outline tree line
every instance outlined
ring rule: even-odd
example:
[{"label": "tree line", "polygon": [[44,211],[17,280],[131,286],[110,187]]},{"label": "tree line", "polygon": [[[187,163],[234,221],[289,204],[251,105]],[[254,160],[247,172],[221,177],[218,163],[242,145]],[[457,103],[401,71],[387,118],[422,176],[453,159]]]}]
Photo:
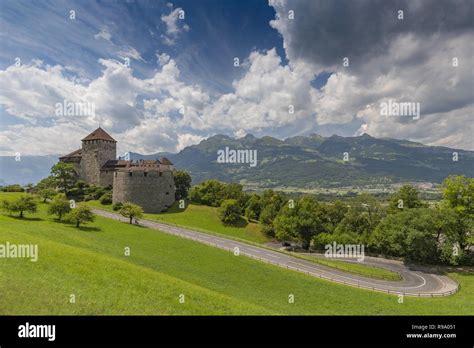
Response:
[{"label": "tree line", "polygon": [[207,180],[192,188],[189,194],[190,201],[200,204],[217,207],[222,222],[226,224],[235,223],[244,216],[247,220],[261,223],[264,233],[281,241],[292,241],[298,243],[302,248],[318,251],[324,250],[324,246],[335,242],[339,244],[364,244],[369,253],[403,258],[407,261],[421,263],[440,263],[454,265],[466,265],[474,264],[474,257],[471,249],[473,236],[474,218],[474,179],[461,176],[449,176],[440,187],[442,200],[430,203],[424,202],[420,197],[420,192],[412,185],[404,185],[386,201],[381,200],[370,194],[364,193],[346,201],[338,200],[329,203],[320,202],[310,195],[295,197],[271,190],[266,190],[261,193],[245,193],[241,184],[232,183],[228,184],[214,180]]}]

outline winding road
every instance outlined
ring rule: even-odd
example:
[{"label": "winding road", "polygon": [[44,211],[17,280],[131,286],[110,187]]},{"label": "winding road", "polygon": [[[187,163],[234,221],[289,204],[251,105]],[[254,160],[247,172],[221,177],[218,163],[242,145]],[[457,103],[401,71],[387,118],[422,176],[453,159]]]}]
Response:
[{"label": "winding road", "polygon": [[[401,294],[408,296],[428,297],[445,296],[455,293],[458,289],[458,284],[448,276],[427,272],[420,269],[411,269],[401,262],[377,258],[366,257],[363,263],[369,265],[380,267],[399,273],[403,279],[399,281],[394,281],[369,278],[328,267],[274,250],[245,243],[219,236],[208,234],[185,228],[149,220],[140,219],[140,225],[189,239],[233,252],[237,251],[241,254],[264,262],[304,273],[308,275],[355,287],[368,289],[393,294]],[[120,221],[128,222],[128,219],[116,213],[93,208],[94,213],[100,216]]]}]

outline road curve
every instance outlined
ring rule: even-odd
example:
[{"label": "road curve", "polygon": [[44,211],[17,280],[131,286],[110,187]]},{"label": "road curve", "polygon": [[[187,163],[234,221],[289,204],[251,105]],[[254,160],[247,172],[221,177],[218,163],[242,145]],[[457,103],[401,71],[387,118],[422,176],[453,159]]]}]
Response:
[{"label": "road curve", "polygon": [[[445,296],[455,293],[458,289],[458,284],[447,276],[434,274],[419,270],[410,269],[402,263],[397,261],[366,257],[365,264],[381,267],[397,272],[401,275],[402,281],[392,281],[368,278],[342,271],[276,251],[246,243],[185,228],[149,220],[140,219],[140,225],[153,229],[157,229],[163,232],[194,240],[206,244],[233,252],[238,248],[239,253],[262,261],[312,276],[355,287],[368,289],[393,294],[401,294],[408,296],[428,297]],[[98,209],[93,209],[94,213],[100,216],[128,223],[128,219],[116,213]]]}]

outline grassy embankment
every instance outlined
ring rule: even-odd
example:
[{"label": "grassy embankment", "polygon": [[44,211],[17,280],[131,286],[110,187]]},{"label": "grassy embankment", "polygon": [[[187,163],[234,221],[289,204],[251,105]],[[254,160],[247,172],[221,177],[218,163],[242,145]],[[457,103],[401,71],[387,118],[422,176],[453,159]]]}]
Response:
[{"label": "grassy embankment", "polygon": [[[239,226],[224,225],[220,220],[217,213],[217,208],[201,205],[192,204],[188,205],[186,209],[179,209],[176,204],[166,212],[159,214],[144,214],[144,218],[174,225],[185,227],[210,234],[219,235],[224,237],[236,239],[245,242],[255,244],[262,244],[270,241],[270,238],[263,233],[259,224],[251,222],[247,224]],[[396,280],[401,279],[399,274],[382,268],[365,265],[346,262],[339,260],[318,259],[311,257],[306,257],[292,253],[291,254],[322,265],[334,268],[351,273],[377,279]],[[89,201],[85,203],[91,207],[105,210],[112,211],[112,205],[103,205],[98,201]]]},{"label": "grassy embankment", "polygon": [[[333,283],[270,265],[242,256],[235,256],[229,252],[149,229],[98,217],[95,222],[78,229],[71,225],[58,222],[45,214],[46,204],[39,204],[39,213],[27,214],[25,219],[0,214],[0,243],[38,244],[39,248],[39,259],[36,263],[26,259],[0,258],[0,314],[146,314],[169,315],[185,314],[206,315],[214,314],[301,315],[317,314],[362,315],[394,314],[401,315],[447,315],[451,314],[470,315],[474,313],[474,275],[466,273],[454,273],[450,275],[462,284],[460,293],[442,298],[406,298],[401,305],[396,296],[359,289]],[[123,254],[125,246],[131,249],[130,257]],[[76,304],[69,303],[71,293],[76,296]],[[288,303],[289,294],[295,295],[295,303]],[[185,303],[178,302],[180,294],[185,295]],[[0,199],[12,195],[0,194]]]}]

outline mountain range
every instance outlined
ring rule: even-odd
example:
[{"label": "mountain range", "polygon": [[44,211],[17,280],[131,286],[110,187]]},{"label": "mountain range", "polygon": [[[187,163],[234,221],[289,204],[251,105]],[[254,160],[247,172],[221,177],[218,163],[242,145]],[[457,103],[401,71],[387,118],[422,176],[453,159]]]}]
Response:
[{"label": "mountain range", "polygon": [[[237,140],[225,135],[216,135],[202,141],[198,144],[186,147],[178,153],[159,152],[149,155],[127,152],[126,157],[131,160],[152,159],[166,157],[172,161],[177,169],[182,169],[190,172],[194,184],[212,178],[228,182],[241,182],[245,187],[257,188],[286,187],[306,189],[321,187],[335,187],[362,186],[408,182],[420,182],[439,183],[451,174],[474,176],[474,151],[468,151],[436,146],[428,146],[410,141],[385,138],[375,138],[367,134],[354,137],[331,136],[326,138],[316,134],[305,136],[296,136],[281,140],[268,136],[258,138],[249,134]],[[0,184],[35,182],[48,175],[58,156],[28,156],[17,162],[11,157],[0,157]],[[257,165],[253,167],[246,163],[217,163],[218,151],[232,150],[256,150],[257,158]]]}]

